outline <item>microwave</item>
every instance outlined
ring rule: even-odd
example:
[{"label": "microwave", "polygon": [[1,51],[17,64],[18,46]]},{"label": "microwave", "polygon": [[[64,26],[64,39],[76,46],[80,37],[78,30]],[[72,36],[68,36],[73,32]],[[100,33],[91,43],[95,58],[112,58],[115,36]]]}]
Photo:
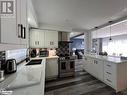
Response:
[{"label": "microwave", "polygon": [[48,57],[49,55],[49,51],[47,50],[40,50],[39,53],[39,57]]}]

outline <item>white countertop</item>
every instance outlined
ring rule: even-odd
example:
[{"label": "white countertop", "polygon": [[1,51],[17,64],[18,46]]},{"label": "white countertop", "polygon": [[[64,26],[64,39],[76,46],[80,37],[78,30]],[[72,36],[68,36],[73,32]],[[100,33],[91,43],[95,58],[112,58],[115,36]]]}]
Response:
[{"label": "white countertop", "polygon": [[86,54],[84,55],[90,57],[95,58],[101,60],[107,61],[115,63],[123,63],[127,62],[127,60],[123,60],[119,57],[106,56],[104,56],[93,54]]},{"label": "white countertop", "polygon": [[7,88],[12,90],[15,89],[19,88],[26,87],[39,84],[40,82],[42,70],[42,66],[38,65],[33,65],[35,66],[31,65],[33,66],[23,66],[25,67],[21,69],[20,72],[19,71],[15,79],[14,80]]},{"label": "white countertop", "polygon": [[30,59],[50,59],[55,58],[59,58],[59,56],[54,56],[42,57],[36,56],[38,57],[32,58]]},{"label": "white countertop", "polygon": [[[30,65],[24,66],[26,64],[25,62],[23,66],[20,65],[19,64],[17,72],[8,76],[6,80],[1,83],[0,82],[0,87],[3,88],[7,89],[8,90],[12,90],[13,92],[13,94],[11,95],[34,95],[36,93],[39,95],[43,95],[44,92],[42,88],[40,87],[43,87],[44,89],[45,81],[44,83],[45,79],[45,58],[41,58],[42,60],[42,64],[38,65]],[[25,91],[24,94],[21,94],[22,91]],[[36,92],[35,90],[34,92],[34,88],[38,90]],[[31,90],[32,88],[33,90]],[[31,94],[28,94],[29,93]]]}]

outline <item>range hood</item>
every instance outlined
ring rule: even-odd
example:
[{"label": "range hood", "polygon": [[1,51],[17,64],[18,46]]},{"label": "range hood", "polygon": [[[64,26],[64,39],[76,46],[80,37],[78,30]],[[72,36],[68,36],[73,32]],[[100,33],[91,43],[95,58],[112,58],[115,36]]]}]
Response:
[{"label": "range hood", "polygon": [[61,41],[70,41],[69,34],[70,33],[66,32],[59,31],[58,34],[58,40]]}]

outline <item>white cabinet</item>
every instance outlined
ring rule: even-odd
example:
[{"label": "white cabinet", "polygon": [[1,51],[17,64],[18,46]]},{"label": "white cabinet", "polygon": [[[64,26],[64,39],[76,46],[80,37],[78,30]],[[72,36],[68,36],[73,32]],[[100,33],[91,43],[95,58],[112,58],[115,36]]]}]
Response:
[{"label": "white cabinet", "polygon": [[46,59],[46,79],[48,79],[57,78],[58,76],[58,58],[48,58],[50,59]]},{"label": "white cabinet", "polygon": [[84,68],[87,72],[91,74],[97,78],[101,80],[103,80],[103,68],[104,62],[100,60],[93,58],[89,57],[85,57],[84,60]]},{"label": "white cabinet", "polygon": [[53,47],[58,48],[58,32],[56,31],[45,31],[45,47],[48,48],[55,48]]},{"label": "white cabinet", "polygon": [[21,5],[20,9],[21,8],[20,14],[21,13],[20,17],[21,19],[20,23],[23,25],[23,30],[22,34],[23,38],[21,38],[21,43],[22,45],[26,45],[27,44],[28,36],[28,30],[27,17],[27,0],[20,0],[22,1],[19,0]]},{"label": "white cabinet", "polygon": [[94,59],[93,64],[94,64],[93,67],[94,72],[93,70],[95,76],[99,79],[103,81],[104,77],[103,78],[104,74],[103,71],[104,69],[103,64],[104,66],[104,61],[98,59]]},{"label": "white cabinet", "polygon": [[44,48],[44,32],[40,30],[36,29],[32,29],[30,32],[30,47],[35,48]]},{"label": "white cabinet", "polygon": [[40,30],[38,29],[32,29],[30,32],[30,47],[33,48],[58,48],[58,32],[56,31]]},{"label": "white cabinet", "polygon": [[105,57],[103,60],[103,58],[101,59],[99,55],[99,59],[97,56],[90,57],[92,56],[85,56],[84,61],[84,69],[89,73],[106,84],[113,88],[117,92],[121,91],[127,88],[127,73],[126,75],[127,69],[127,63],[126,61],[124,62],[121,61],[121,63],[118,62],[117,64],[116,60],[118,60],[118,58],[114,58],[114,60],[113,61],[109,61],[110,57],[111,58],[110,56],[108,60],[108,56],[106,61]]},{"label": "white cabinet", "polygon": [[[16,19],[17,14],[14,15],[16,16],[12,18],[4,17],[6,18],[1,18],[1,23],[0,21],[1,28],[1,32],[0,43],[5,44],[20,44],[20,38],[18,38],[17,23],[17,17]],[[16,12],[18,12],[17,10]]]},{"label": "white cabinet", "polygon": [[111,62],[105,61],[104,64],[104,82],[109,85],[113,87],[114,88],[116,88],[116,79],[117,81],[116,76],[117,71],[116,73],[117,68],[116,64],[115,64]]},{"label": "white cabinet", "polygon": [[[10,17],[1,18],[1,31],[0,44],[4,44],[15,45],[14,49],[18,48],[16,47],[17,45],[21,45],[22,48],[22,45],[26,45],[26,43],[28,39],[28,38],[26,39],[25,37],[25,39],[20,36],[27,33],[25,32],[28,30],[27,27],[27,10],[26,12],[27,8],[27,4],[26,0],[15,0],[16,4],[15,2],[16,5],[14,6],[16,6],[15,11],[15,17],[12,17],[8,18]],[[22,25],[24,27],[20,28],[22,27],[18,27]],[[23,29],[24,28],[26,29]],[[21,32],[22,31],[24,32]]]}]

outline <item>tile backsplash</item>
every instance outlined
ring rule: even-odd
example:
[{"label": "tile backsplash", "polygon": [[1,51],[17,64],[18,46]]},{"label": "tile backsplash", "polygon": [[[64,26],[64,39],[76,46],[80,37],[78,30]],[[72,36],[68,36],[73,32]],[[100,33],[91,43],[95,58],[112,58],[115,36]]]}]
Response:
[{"label": "tile backsplash", "polygon": [[16,61],[17,63],[25,59],[26,57],[26,55],[27,49],[19,49],[17,50],[10,50],[6,51],[6,59],[16,59]]}]

